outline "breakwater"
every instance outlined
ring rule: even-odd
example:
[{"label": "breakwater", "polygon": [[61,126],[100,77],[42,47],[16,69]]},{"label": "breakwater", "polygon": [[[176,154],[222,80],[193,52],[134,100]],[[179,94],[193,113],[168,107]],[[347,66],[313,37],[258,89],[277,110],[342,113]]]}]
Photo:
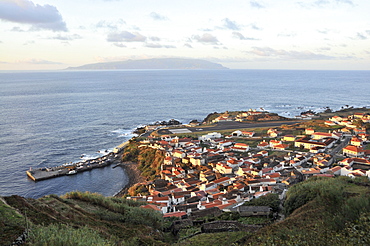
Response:
[{"label": "breakwater", "polygon": [[127,141],[116,147],[113,152],[108,153],[108,154],[98,158],[72,163],[66,163],[62,165],[54,167],[45,167],[26,171],[27,176],[34,181],[39,181],[58,177],[68,175],[75,175],[82,172],[89,171],[96,168],[101,168],[109,165],[113,163],[120,162],[121,152],[127,145],[129,142]]}]

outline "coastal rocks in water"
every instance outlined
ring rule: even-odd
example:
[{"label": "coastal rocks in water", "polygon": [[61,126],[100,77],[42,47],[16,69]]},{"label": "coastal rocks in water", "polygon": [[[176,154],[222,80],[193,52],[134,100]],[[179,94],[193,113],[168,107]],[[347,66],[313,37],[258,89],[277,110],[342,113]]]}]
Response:
[{"label": "coastal rocks in water", "polygon": [[153,124],[156,125],[163,125],[167,126],[174,125],[179,125],[183,124],[179,121],[174,119],[172,119],[168,121],[158,121]]},{"label": "coastal rocks in water", "polygon": [[138,127],[132,132],[135,134],[141,135],[142,134],[146,132],[146,131],[145,127]]}]

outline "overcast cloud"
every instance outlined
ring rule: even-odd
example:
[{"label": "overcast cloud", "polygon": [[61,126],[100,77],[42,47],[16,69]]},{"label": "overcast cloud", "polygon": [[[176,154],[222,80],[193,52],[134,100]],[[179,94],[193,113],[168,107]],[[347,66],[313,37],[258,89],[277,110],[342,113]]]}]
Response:
[{"label": "overcast cloud", "polygon": [[26,24],[30,24],[32,26],[31,30],[35,30],[46,29],[54,31],[67,31],[66,24],[63,19],[57,8],[51,5],[43,5],[35,4],[31,1],[25,0],[18,0],[16,1],[0,1],[0,19],[7,21],[18,23]]}]

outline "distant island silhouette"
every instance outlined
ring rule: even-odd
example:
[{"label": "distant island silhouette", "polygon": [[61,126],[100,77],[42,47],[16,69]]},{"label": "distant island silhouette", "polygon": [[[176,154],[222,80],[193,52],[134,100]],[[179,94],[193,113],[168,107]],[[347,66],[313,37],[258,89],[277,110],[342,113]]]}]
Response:
[{"label": "distant island silhouette", "polygon": [[197,59],[175,58],[155,58],[151,59],[131,60],[113,62],[109,62],[89,64],[84,65],[76,67],[69,67],[65,69],[69,70],[102,70],[127,69],[229,69],[220,64],[211,62],[205,60]]}]

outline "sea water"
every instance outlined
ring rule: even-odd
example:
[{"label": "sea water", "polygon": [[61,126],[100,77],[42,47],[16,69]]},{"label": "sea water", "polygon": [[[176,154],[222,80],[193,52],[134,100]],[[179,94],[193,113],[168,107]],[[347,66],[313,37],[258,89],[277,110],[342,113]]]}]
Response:
[{"label": "sea water", "polygon": [[132,132],[137,126],[163,120],[176,119],[184,123],[194,119],[201,121],[210,113],[215,112],[255,109],[264,109],[288,117],[293,117],[306,110],[321,111],[328,107],[335,110],[348,106],[361,107],[370,105],[370,71],[308,71],[274,70],[122,70],[118,71],[64,71],[42,72],[0,72],[0,195],[5,196],[13,194],[36,198],[49,194],[61,195],[74,190],[97,192],[107,196],[113,195],[128,183],[127,176],[122,168],[106,167],[71,176],[66,176],[33,183],[24,173],[31,168],[50,167],[66,163],[99,156],[132,137]]}]

